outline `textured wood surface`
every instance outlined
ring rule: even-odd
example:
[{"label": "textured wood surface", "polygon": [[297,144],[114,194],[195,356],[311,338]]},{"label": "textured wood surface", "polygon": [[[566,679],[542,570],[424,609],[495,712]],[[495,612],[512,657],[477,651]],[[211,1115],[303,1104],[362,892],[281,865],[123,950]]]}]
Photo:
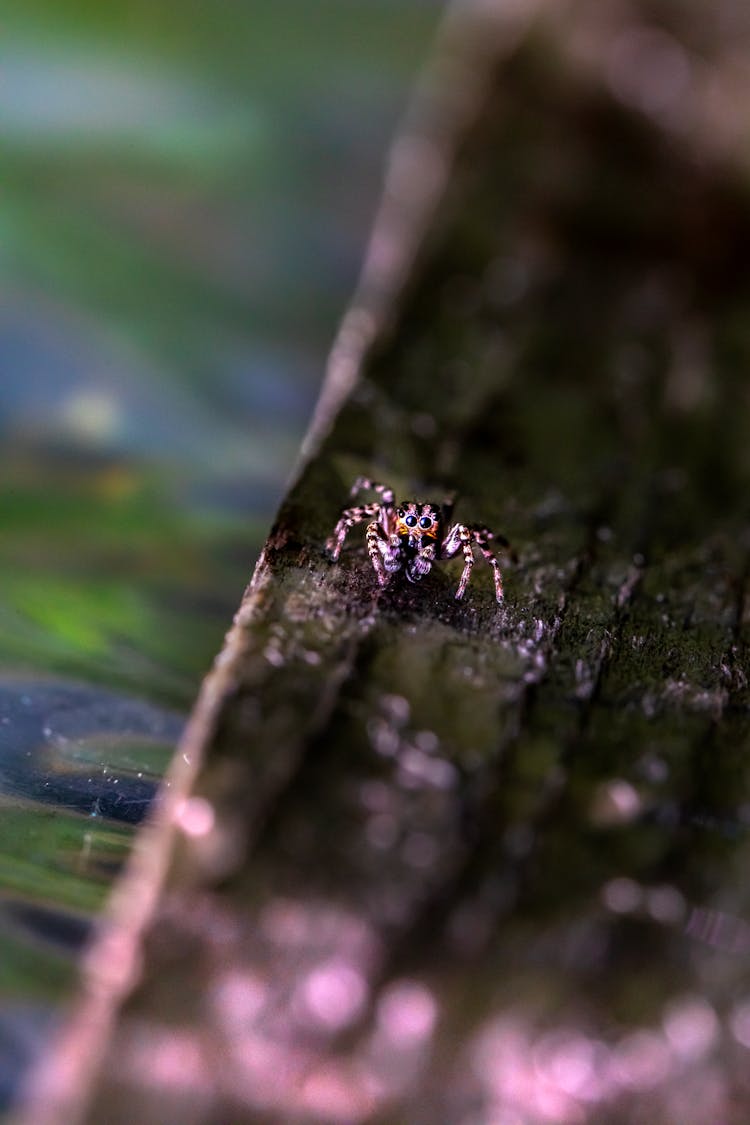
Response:
[{"label": "textured wood surface", "polygon": [[[743,145],[748,122],[720,106],[748,58],[744,15],[726,4],[724,23],[695,7],[577,5],[505,29],[454,18],[452,63],[438,70],[432,123],[402,148],[386,226],[377,229],[361,299],[348,316],[303,469],[282,507],[216,670],[206,685],[183,751],[190,760],[148,842],[162,859],[137,858],[138,878],[151,886],[132,917],[122,899],[91,961],[94,974],[71,1026],[84,1027],[92,992],[102,997],[100,1050],[85,1072],[69,1034],[39,1080],[27,1121],[77,1109],[87,1123],[399,1122],[744,1125],[750,1112],[750,1035],[748,858],[748,419],[750,206]],[[436,569],[422,585],[379,588],[356,530],[337,565],[323,548],[358,473],[388,481],[401,497],[440,498],[455,491],[457,518],[486,522],[512,539],[519,561],[506,569],[506,603],[495,605],[490,570],[479,560],[463,604],[453,599],[461,561]],[[139,957],[111,988],[95,975],[118,940]]]}]

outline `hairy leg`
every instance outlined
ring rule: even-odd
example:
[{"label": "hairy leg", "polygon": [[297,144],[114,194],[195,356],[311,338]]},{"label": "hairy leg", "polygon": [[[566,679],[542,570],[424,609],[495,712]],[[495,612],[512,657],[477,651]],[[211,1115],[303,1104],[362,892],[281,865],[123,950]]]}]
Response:
[{"label": "hairy leg", "polygon": [[376,492],[381,498],[383,506],[388,507],[392,506],[394,501],[394,495],[393,491],[389,486],[366,477],[360,476],[354,482],[349,493],[353,497],[361,491],[367,490]]},{"label": "hairy leg", "polygon": [[402,564],[400,543],[397,536],[387,536],[376,519],[368,525],[366,532],[366,540],[369,555],[379,583],[382,586],[386,584],[389,574],[399,570]]},{"label": "hairy leg", "polygon": [[381,508],[378,502],[345,509],[342,513],[337,523],[332,536],[328,539],[327,546],[334,561],[338,559],[345,539],[348,532],[352,527],[366,519],[379,516]]},{"label": "hairy leg", "polygon": [[480,526],[456,524],[450,530],[441,547],[441,558],[451,558],[461,550],[464,557],[464,567],[455,597],[460,600],[463,596],[474,565],[473,545],[476,545],[493,571],[496,600],[502,602],[504,595],[502,577],[496,556],[489,543],[496,540],[503,547],[509,546],[505,537],[495,537],[489,529]]},{"label": "hairy leg", "polygon": [[392,487],[363,476],[358,476],[354,482],[349,493],[353,497],[362,491],[372,491],[379,495],[381,499],[380,506],[379,521],[384,531],[388,534],[394,511],[394,493]]}]

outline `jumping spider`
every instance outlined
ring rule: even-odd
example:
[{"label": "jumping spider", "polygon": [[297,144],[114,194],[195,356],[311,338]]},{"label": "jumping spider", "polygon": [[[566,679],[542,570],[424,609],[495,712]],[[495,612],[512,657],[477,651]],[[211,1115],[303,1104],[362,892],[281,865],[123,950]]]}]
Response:
[{"label": "jumping spider", "polygon": [[417,582],[429,573],[434,562],[450,559],[463,551],[464,567],[455,595],[457,600],[463,597],[475,561],[473,551],[474,544],[492,568],[497,602],[503,601],[503,586],[498,561],[488,544],[494,540],[500,547],[509,548],[509,543],[504,537],[496,536],[486,527],[456,523],[444,534],[448,516],[447,505],[406,501],[396,506],[392,488],[364,477],[358,477],[351,490],[352,497],[362,490],[371,490],[381,496],[379,501],[344,509],[327,546],[334,561],[338,559],[348,530],[368,518],[372,519],[366,529],[366,544],[379,584],[384,587],[390,574],[403,570],[410,582]]}]

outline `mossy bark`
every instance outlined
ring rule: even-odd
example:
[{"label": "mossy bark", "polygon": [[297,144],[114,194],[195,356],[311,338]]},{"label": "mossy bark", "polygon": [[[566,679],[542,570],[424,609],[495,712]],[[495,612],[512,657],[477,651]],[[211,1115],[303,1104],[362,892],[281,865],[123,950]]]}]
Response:
[{"label": "mossy bark", "polygon": [[[164,887],[142,859],[138,877],[155,888],[130,936],[143,964],[117,986],[95,1077],[77,1080],[86,1122],[484,1122],[745,1123],[747,1119],[750,1007],[743,997],[750,908],[746,880],[748,805],[748,570],[750,199],[739,125],[710,131],[710,102],[747,45],[740,15],[732,35],[698,8],[649,4],[633,14],[602,3],[539,12],[508,30],[464,12],[454,21],[433,104],[454,113],[454,134],[442,132],[439,114],[401,147],[417,183],[431,174],[444,188],[436,208],[428,191],[411,214],[403,167],[390,206],[425,233],[383,289],[371,263],[303,467],[282,508],[183,749],[197,774],[183,794],[178,778],[149,840],[169,861]],[[336,565],[323,550],[353,480],[361,472],[391,483],[400,497],[457,495],[456,516],[501,530],[517,548],[501,608],[494,601],[490,570],[479,560],[463,603],[453,599],[461,562],[436,568],[422,585],[378,587],[357,531]],[[28,1112],[38,1122],[76,1086],[52,1081]],[[374,252],[398,244],[398,224],[375,234]],[[128,930],[123,902],[102,942]],[[363,356],[351,342],[352,324],[364,326]],[[354,359],[345,380],[339,369],[348,339]]]}]

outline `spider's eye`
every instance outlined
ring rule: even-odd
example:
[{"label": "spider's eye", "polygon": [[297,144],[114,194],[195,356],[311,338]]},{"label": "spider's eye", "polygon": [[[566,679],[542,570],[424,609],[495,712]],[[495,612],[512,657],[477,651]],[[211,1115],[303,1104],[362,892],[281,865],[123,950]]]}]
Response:
[{"label": "spider's eye", "polygon": [[402,508],[398,508],[396,513],[398,518],[402,519],[404,516],[404,509]]},{"label": "spider's eye", "polygon": [[411,514],[405,518],[404,523],[409,527],[415,527],[418,521],[416,515]]},{"label": "spider's eye", "polygon": [[431,517],[427,516],[422,516],[419,521],[419,527],[425,530],[429,529],[432,525],[433,521]]}]

